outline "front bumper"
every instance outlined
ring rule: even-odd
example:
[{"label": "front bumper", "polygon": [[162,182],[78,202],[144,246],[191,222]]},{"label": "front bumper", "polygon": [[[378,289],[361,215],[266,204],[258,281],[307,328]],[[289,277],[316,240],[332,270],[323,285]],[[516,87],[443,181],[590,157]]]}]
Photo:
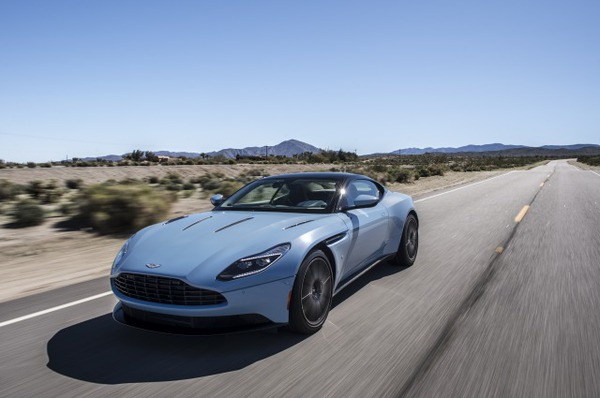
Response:
[{"label": "front bumper", "polygon": [[120,323],[130,326],[156,331],[183,334],[217,334],[251,330],[287,324],[289,320],[289,313],[287,308],[289,295],[294,283],[294,276],[285,279],[233,291],[220,293],[226,298],[227,302],[222,304],[193,306],[162,304],[135,299],[124,295],[112,286],[113,292],[120,301],[113,311],[113,318]]}]

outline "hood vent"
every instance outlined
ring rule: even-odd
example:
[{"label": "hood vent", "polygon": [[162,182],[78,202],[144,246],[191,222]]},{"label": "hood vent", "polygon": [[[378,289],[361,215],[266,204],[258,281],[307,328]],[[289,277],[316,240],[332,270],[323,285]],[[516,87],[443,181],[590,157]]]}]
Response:
[{"label": "hood vent", "polygon": [[184,216],[180,216],[169,220],[164,223],[164,225],[170,224],[171,223],[188,217],[188,215],[182,215]]},{"label": "hood vent", "polygon": [[310,220],[305,220],[292,225],[288,226],[284,228],[283,229],[283,230],[287,230],[304,224],[309,223],[315,220],[312,219]]},{"label": "hood vent", "polygon": [[238,221],[232,223],[222,227],[214,231],[216,233],[231,227],[241,223],[245,222],[254,218],[255,217],[247,217],[249,218],[242,219]]},{"label": "hood vent", "polygon": [[197,221],[196,221],[189,225],[182,229],[184,230],[181,231],[184,231],[208,219],[212,218],[212,216],[207,216],[209,217],[206,217]]}]

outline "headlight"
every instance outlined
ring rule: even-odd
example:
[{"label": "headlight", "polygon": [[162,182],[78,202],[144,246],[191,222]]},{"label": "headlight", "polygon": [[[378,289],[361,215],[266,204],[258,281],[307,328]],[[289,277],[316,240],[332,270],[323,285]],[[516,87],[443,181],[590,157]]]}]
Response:
[{"label": "headlight", "polygon": [[113,261],[112,269],[114,269],[119,264],[126,254],[128,250],[131,238],[125,242]]},{"label": "headlight", "polygon": [[273,264],[287,252],[292,246],[288,243],[279,245],[259,254],[240,259],[235,262],[218,275],[217,279],[224,281],[241,278],[261,272]]}]

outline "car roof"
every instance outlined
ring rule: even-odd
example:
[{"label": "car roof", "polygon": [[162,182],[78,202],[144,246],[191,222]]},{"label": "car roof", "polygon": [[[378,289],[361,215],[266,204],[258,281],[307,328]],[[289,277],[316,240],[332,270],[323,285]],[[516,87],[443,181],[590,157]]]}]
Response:
[{"label": "car roof", "polygon": [[292,178],[305,178],[312,179],[310,178],[319,179],[324,178],[328,179],[332,179],[341,181],[354,179],[358,178],[372,180],[372,179],[366,176],[357,174],[350,173],[336,172],[302,172],[298,173],[294,173],[282,174],[265,177],[265,179]]}]

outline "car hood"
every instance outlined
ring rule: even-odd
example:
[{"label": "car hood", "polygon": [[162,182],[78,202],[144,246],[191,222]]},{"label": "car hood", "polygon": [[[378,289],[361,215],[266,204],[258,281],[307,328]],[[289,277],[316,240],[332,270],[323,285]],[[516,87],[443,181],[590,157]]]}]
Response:
[{"label": "car hood", "polygon": [[212,286],[216,276],[228,266],[239,259],[257,254],[283,243],[291,243],[302,238],[319,239],[315,234],[334,234],[345,228],[344,222],[335,214],[311,214],[268,212],[212,211],[179,218],[148,227],[139,232],[132,238],[127,255],[115,271],[141,273],[183,278],[199,286]]}]

